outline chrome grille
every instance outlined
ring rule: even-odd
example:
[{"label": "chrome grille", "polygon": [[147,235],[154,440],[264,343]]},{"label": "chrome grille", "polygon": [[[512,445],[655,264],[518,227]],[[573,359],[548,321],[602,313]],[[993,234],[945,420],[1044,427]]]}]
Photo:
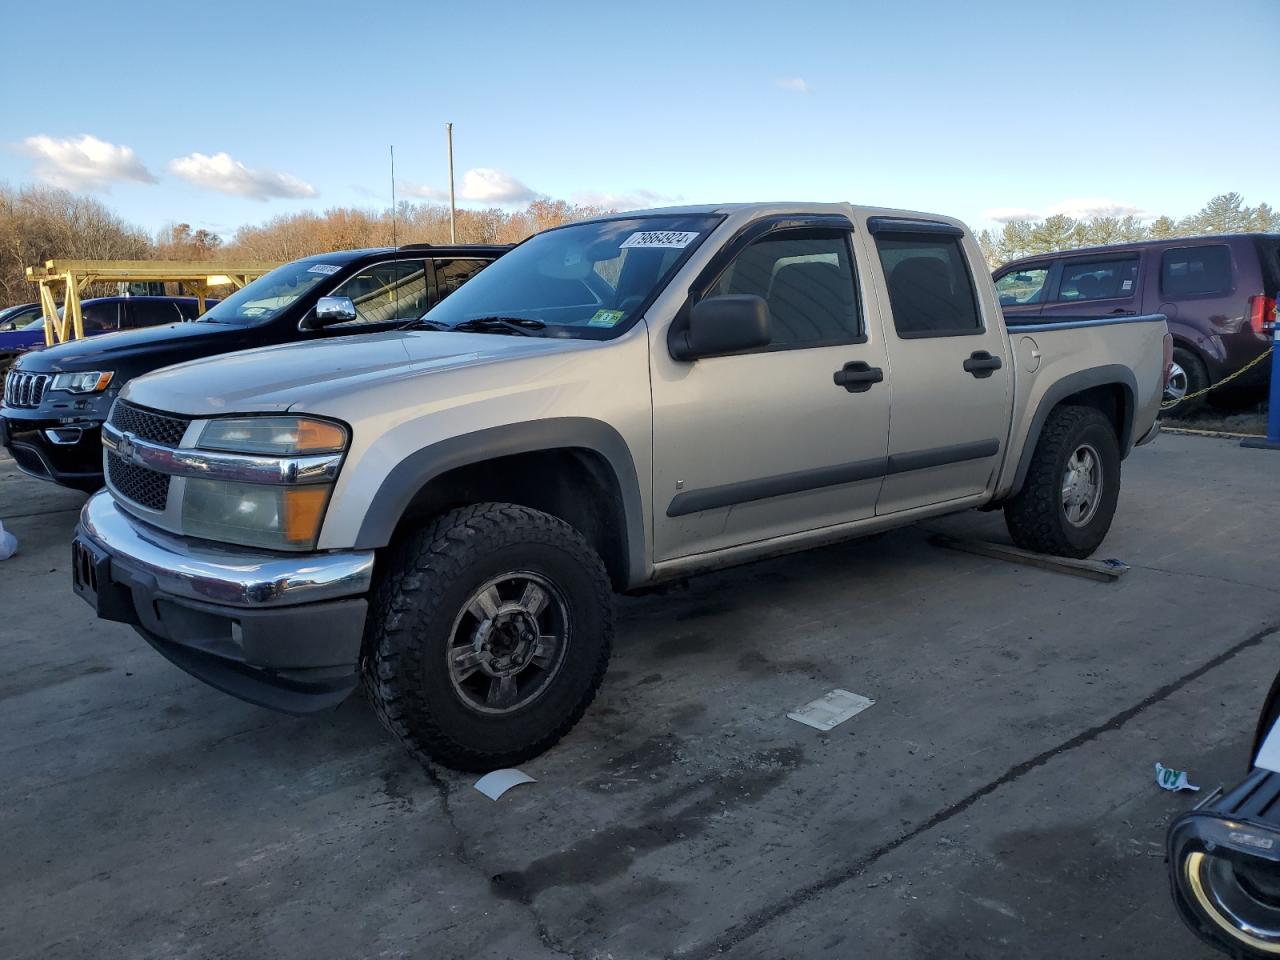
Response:
[{"label": "chrome grille", "polygon": [[113,491],[123,497],[151,510],[162,512],[166,509],[170,479],[169,476],[123,460],[112,452],[107,454],[107,479]]},{"label": "chrome grille", "polygon": [[52,379],[50,374],[26,373],[15,370],[9,373],[5,383],[4,400],[9,406],[33,408],[39,406]]},{"label": "chrome grille", "polygon": [[[170,476],[123,459],[111,450],[106,454],[107,482],[112,491],[120,497],[151,510],[162,512],[166,509],[170,482]],[[122,433],[165,446],[178,447],[190,423],[190,418],[161,413],[118,400],[113,406],[109,416],[109,423]]]},{"label": "chrome grille", "polygon": [[111,411],[109,420],[110,424],[123,433],[130,433],[141,439],[173,447],[178,447],[191,421],[190,418],[157,413],[124,401],[117,401]]}]

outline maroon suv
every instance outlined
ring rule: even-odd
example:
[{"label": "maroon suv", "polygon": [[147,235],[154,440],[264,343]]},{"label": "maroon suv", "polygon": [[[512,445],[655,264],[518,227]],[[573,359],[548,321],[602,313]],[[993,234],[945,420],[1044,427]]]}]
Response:
[{"label": "maroon suv", "polygon": [[[1280,234],[1244,234],[1185,238],[1073,250],[1024,258],[1002,266],[993,274],[1003,309],[1009,318],[1164,313],[1174,340],[1173,362],[1164,400],[1174,402],[1224,379],[1257,357],[1270,345],[1269,324],[1280,288]],[[1268,384],[1270,364],[1262,361],[1232,384],[1232,395],[1258,394]],[[1188,400],[1166,411],[1185,416],[1204,400]]]}]

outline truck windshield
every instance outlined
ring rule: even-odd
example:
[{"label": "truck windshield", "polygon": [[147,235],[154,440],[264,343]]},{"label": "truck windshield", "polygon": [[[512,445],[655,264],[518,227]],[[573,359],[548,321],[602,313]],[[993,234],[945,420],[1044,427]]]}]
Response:
[{"label": "truck windshield", "polygon": [[216,304],[199,318],[199,322],[210,322],[240,325],[254,325],[270,320],[318,285],[327,280],[341,268],[340,264],[325,263],[321,257],[306,259],[283,265],[255,280]]},{"label": "truck windshield", "polygon": [[492,264],[425,314],[423,324],[438,329],[454,327],[511,332],[514,325],[547,336],[606,340],[632,324],[639,310],[720,222],[719,216],[698,214],[619,217],[570,225],[536,235]]}]

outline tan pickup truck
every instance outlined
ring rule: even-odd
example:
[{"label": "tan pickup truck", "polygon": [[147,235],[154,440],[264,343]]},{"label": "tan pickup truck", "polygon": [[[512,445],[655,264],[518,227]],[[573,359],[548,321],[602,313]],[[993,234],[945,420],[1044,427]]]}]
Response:
[{"label": "tan pickup truck", "polygon": [[[337,704],[362,680],[387,726],[417,755],[469,770],[507,766],[547,749],[583,715],[604,675],[612,644],[612,593],[979,507],[1002,506],[1014,541],[1027,548],[1082,558],[1103,541],[1118,503],[1122,459],[1153,434],[1171,348],[1163,316],[1062,319],[1007,328],[979,248],[962,223],[940,216],[837,204],[763,203],[639,211],[572,224],[535,235],[417,320],[394,332],[274,347],[179,365],[131,381],[103,429],[108,487],[85,505],[75,547],[75,587],[103,618],[129,623],[177,665],[236,696],[299,713]],[[324,297],[309,324],[350,314],[342,297]]]}]

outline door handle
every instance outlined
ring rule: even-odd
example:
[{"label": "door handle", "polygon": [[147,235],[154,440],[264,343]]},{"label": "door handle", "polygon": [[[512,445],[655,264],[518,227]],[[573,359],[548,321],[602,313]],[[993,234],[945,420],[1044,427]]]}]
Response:
[{"label": "door handle", "polygon": [[1135,315],[1135,311],[1122,308],[1118,308],[1111,311],[1111,315]]},{"label": "door handle", "polygon": [[978,379],[982,379],[990,377],[994,371],[1002,367],[1002,361],[1000,357],[994,356],[987,351],[975,351],[963,362],[963,369]]},{"label": "door handle", "polygon": [[881,382],[884,378],[882,369],[878,367],[870,367],[866,362],[854,361],[845,364],[841,370],[834,372],[833,381],[837,386],[842,386],[850,393],[867,391],[873,384]]}]

